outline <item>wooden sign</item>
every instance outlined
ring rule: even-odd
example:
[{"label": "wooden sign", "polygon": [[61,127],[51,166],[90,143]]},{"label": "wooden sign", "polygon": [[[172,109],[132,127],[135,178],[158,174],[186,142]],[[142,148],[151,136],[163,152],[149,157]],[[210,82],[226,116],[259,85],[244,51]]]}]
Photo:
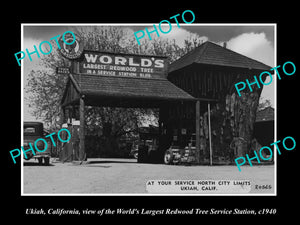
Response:
[{"label": "wooden sign", "polygon": [[70,69],[67,67],[56,67],[56,73],[59,74],[69,74],[70,73]]},{"label": "wooden sign", "polygon": [[167,73],[167,67],[168,63],[166,57],[148,56],[128,54],[118,54],[110,53],[94,52],[90,52],[86,51],[83,55],[83,60],[79,62],[79,74],[86,74],[104,76],[128,77],[141,78],[162,78],[166,79]]}]

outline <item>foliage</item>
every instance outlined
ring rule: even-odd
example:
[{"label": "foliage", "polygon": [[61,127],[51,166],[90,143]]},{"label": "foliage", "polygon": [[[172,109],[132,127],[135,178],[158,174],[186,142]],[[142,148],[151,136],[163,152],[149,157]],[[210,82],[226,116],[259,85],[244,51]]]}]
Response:
[{"label": "foliage", "polygon": [[58,75],[55,71],[58,66],[66,67],[69,66],[69,62],[60,56],[57,51],[53,51],[52,53],[48,55],[41,58],[41,65],[43,69],[31,70],[27,76],[28,78],[28,82],[26,86],[24,86],[25,91],[27,94],[27,102],[29,102],[29,107],[33,109],[33,114],[37,119],[40,118],[44,121],[46,127],[50,128],[52,130],[56,130],[56,128],[59,128],[60,102],[61,97],[63,93],[67,79],[67,75]]},{"label": "foliage", "polygon": [[[138,45],[131,30],[125,27],[111,26],[80,26],[69,28],[74,32],[80,34],[84,41],[84,48],[87,49],[120,53],[144,54],[151,55],[159,55],[168,56],[170,63],[177,59],[197,44],[201,43],[194,38],[185,41],[185,47],[180,47],[172,40],[156,38],[150,41],[145,41],[142,45]],[[49,130],[55,130],[59,128],[60,102],[67,79],[67,75],[55,74],[56,67],[65,67],[69,66],[70,62],[62,57],[54,47],[50,55],[42,55],[41,60],[42,69],[32,70],[28,75],[28,85],[24,87],[29,97],[29,105],[33,110],[34,115],[38,118],[42,118]],[[108,135],[117,137],[124,135],[136,130],[140,126],[147,122],[154,117],[158,118],[158,111],[154,109],[131,109],[102,107],[86,107],[86,118],[88,133],[99,132],[103,134],[105,129],[111,130]]]},{"label": "foliage", "polygon": [[257,110],[258,111],[262,110],[270,106],[271,106],[271,101],[268,99],[264,99],[262,98],[258,105]]}]

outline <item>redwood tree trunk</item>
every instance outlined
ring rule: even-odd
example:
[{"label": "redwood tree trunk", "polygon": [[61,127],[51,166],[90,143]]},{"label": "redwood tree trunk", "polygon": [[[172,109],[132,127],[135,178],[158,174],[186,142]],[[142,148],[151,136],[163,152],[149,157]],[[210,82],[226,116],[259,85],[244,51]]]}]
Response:
[{"label": "redwood tree trunk", "polygon": [[[212,139],[213,161],[224,161],[233,162],[235,158],[243,156],[244,158],[246,154],[253,155],[250,149],[250,145],[253,138],[254,125],[256,118],[256,113],[261,92],[261,89],[253,87],[253,92],[243,92],[240,96],[235,92],[228,94],[211,108],[211,127]],[[205,151],[209,153],[208,134],[208,118],[206,112],[204,116],[203,130],[206,138],[206,147]]]}]

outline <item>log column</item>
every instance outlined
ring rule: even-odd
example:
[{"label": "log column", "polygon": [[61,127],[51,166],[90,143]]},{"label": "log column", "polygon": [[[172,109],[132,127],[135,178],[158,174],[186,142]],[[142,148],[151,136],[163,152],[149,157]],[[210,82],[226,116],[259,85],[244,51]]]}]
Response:
[{"label": "log column", "polygon": [[208,124],[209,140],[209,145],[210,159],[210,163],[211,167],[213,163],[213,156],[212,145],[211,130],[211,126],[210,111],[210,102],[208,102]]},{"label": "log column", "polygon": [[79,114],[80,112],[80,126],[79,137],[80,141],[79,146],[79,160],[81,161],[85,160],[86,156],[85,149],[85,121],[84,108],[85,104],[84,100],[84,96],[85,95],[81,96],[80,101]]},{"label": "log column", "polygon": [[199,165],[200,161],[200,102],[198,99],[196,102],[196,161]]}]

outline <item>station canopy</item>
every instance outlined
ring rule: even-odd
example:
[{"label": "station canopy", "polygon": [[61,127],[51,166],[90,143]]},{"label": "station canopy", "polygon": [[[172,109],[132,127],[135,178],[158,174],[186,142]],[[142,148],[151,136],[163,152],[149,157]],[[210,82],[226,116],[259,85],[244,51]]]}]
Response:
[{"label": "station canopy", "polygon": [[81,58],[73,62],[61,103],[65,106],[72,104],[78,104],[80,97],[84,96],[85,105],[101,106],[124,107],[158,107],[166,102],[187,101],[195,101],[196,99],[169,81],[167,80],[168,62],[166,57],[144,55],[122,54],[117,54],[105,52],[84,51]]}]

